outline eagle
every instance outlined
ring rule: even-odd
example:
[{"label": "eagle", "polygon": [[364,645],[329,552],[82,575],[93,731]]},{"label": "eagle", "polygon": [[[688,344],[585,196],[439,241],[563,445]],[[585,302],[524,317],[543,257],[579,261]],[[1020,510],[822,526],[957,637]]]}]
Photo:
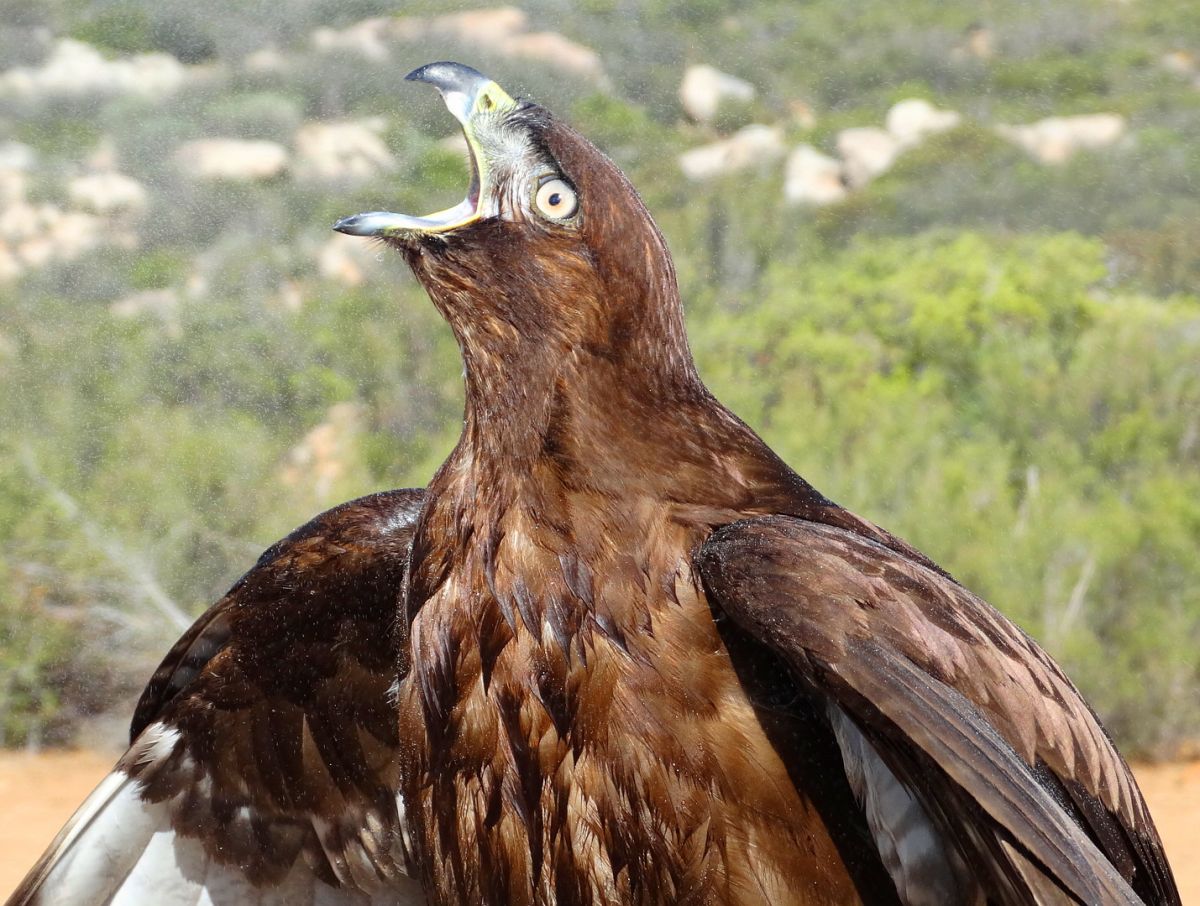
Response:
[{"label": "eagle", "polygon": [[151,679],[133,715],[130,749],[64,828],[8,904],[136,904],[480,904],[516,906],[882,904],[1177,904],[1181,901],[1151,815],[1128,766],[1073,683],[1034,640],[914,547],[821,495],[706,389],[692,363],[673,264],[663,237],[630,182],[610,160],[564,122],[467,66],[442,61],[407,76],[437,88],[465,134],[472,176],[462,203],[426,217],[373,211],[339,220],[335,230],[383,241],[401,254],[455,335],[465,368],[465,414],[461,439],[426,488],[379,493],[333,508],[272,547],[175,645]]}]

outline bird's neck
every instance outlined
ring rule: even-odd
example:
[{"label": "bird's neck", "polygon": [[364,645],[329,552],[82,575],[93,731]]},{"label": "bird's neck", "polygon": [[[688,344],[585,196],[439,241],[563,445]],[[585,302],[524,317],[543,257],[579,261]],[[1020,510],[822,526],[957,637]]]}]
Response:
[{"label": "bird's neck", "polygon": [[468,369],[466,418],[460,442],[429,487],[429,494],[457,513],[456,520],[473,520],[482,507],[492,512],[516,508],[542,513],[561,508],[566,521],[612,510],[628,510],[645,501],[663,501],[676,518],[718,525],[757,513],[793,513],[807,516],[832,505],[787,467],[749,428],[720,404],[707,390],[690,367],[685,372],[636,372],[608,359],[577,351],[534,366],[526,359],[517,394],[506,382],[511,376]]},{"label": "bird's neck", "polygon": [[464,427],[457,447],[429,487],[431,495],[459,501],[465,515],[483,494],[492,507],[532,506],[556,496],[580,511],[644,498],[670,501],[680,509],[728,520],[759,512],[808,512],[831,505],[785,465],[756,434],[718,402],[701,382],[690,355],[675,283],[669,274],[642,287],[642,296],[626,293],[623,318],[609,306],[605,317],[558,318],[553,325],[537,327],[535,318],[527,317],[520,331],[505,316],[461,318],[451,299],[434,298],[452,326],[463,355],[466,396]]},{"label": "bird's neck", "polygon": [[681,409],[708,395],[687,358],[685,368],[677,367],[677,360],[663,360],[635,369],[594,349],[532,343],[503,355],[474,355],[466,358],[464,427],[457,453],[482,468],[520,476],[550,463],[556,475],[580,477],[599,469],[613,469],[637,457],[647,438],[676,436],[688,426],[667,427],[681,416]]},{"label": "bird's neck", "polygon": [[457,453],[476,462],[499,464],[507,472],[527,470],[548,457],[574,469],[584,468],[600,459],[621,460],[630,454],[622,445],[627,436],[659,435],[681,408],[700,399],[711,399],[696,374],[677,305],[642,308],[655,314],[653,323],[644,318],[633,328],[622,330],[619,326],[573,325],[519,332],[500,319],[479,319],[465,326],[450,318],[463,355],[465,380],[464,430]]}]

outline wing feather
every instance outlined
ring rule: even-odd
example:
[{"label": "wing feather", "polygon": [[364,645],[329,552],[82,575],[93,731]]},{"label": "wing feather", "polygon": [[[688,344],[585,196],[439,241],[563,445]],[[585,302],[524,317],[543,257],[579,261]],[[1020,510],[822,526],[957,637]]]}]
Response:
[{"label": "wing feather", "polygon": [[1076,689],[1040,647],[993,608],[927,564],[851,531],[789,517],[772,516],[746,520],[718,530],[697,554],[697,567],[711,600],[744,629],[785,659],[804,682],[826,695],[851,718],[890,770],[912,790],[945,836],[1005,903],[1048,899],[1046,883],[1081,902],[1178,904],[1179,897],[1155,827],[1131,772]]},{"label": "wing feather", "polygon": [[286,906],[365,906],[373,902],[424,904],[419,884],[409,878],[407,837],[396,789],[397,726],[387,690],[395,680],[398,646],[396,611],[423,491],[410,490],[371,495],[326,512],[272,547],[174,646],[148,684],[132,719],[132,747],[73,817],[9,900],[8,905],[121,906],[138,903]]}]

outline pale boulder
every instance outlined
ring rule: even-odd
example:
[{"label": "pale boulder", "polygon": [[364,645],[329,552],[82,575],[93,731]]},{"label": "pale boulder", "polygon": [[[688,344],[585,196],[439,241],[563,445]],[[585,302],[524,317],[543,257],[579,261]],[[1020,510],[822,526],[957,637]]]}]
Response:
[{"label": "pale boulder", "polygon": [[36,155],[32,148],[18,141],[0,142],[0,207],[25,199],[28,175],[36,165]]},{"label": "pale boulder", "polygon": [[15,170],[27,172],[35,168],[37,161],[37,156],[34,150],[29,146],[17,141],[5,141],[0,143],[0,170],[6,171]]},{"label": "pale boulder", "polygon": [[286,71],[289,65],[286,56],[273,46],[268,46],[254,51],[246,55],[241,62],[246,71],[257,73],[281,73]]},{"label": "pale boulder", "polygon": [[599,54],[594,50],[570,39],[557,32],[544,31],[514,34],[501,44],[501,51],[510,56],[543,64],[598,84],[607,84],[607,77]]},{"label": "pale boulder", "polygon": [[179,290],[168,287],[136,292],[110,304],[109,311],[115,316],[123,318],[133,318],[145,316],[152,316],[170,324],[176,320],[181,301]]},{"label": "pale boulder", "polygon": [[128,94],[157,99],[169,96],[181,87],[187,76],[187,68],[172,56],[160,53],[144,54],[113,60],[106,60],[95,47],[76,40],[65,38],[57,42],[46,61],[39,67],[16,67],[0,75],[0,95],[36,101],[46,98]]},{"label": "pale boulder", "polygon": [[344,29],[322,28],[316,29],[311,36],[313,47],[322,52],[346,51],[356,53],[371,61],[380,62],[387,60],[390,55],[390,46],[395,20],[389,17],[376,17],[360,21]]},{"label": "pale boulder", "polygon": [[788,102],[788,111],[791,121],[802,129],[813,129],[817,123],[816,111],[809,102],[797,98]]},{"label": "pale boulder", "polygon": [[359,467],[358,441],[366,426],[366,408],[357,402],[341,402],[330,407],[324,421],[311,429],[289,453],[279,476],[283,483],[302,492],[308,492],[317,502],[324,502],[331,497],[339,482]]},{"label": "pale boulder", "polygon": [[0,239],[0,283],[5,283],[14,280],[22,274],[24,270],[17,258],[4,241]]},{"label": "pale boulder", "polygon": [[102,218],[82,212],[64,210],[52,204],[30,204],[22,195],[9,200],[0,211],[0,280],[12,280],[28,270],[42,268],[53,262],[70,260],[114,237],[109,235]]},{"label": "pale boulder", "polygon": [[183,332],[181,317],[186,298],[194,298],[193,294],[186,288],[182,291],[176,287],[165,287],[135,292],[109,304],[109,311],[114,317],[126,319],[145,318],[152,318],[159,321],[166,335],[174,339],[182,338]]},{"label": "pale boulder", "polygon": [[361,238],[335,233],[321,246],[317,253],[318,271],[323,278],[351,287],[362,285],[370,274],[381,267],[382,251],[375,243],[363,242]]},{"label": "pale boulder", "polygon": [[32,205],[26,202],[17,202],[8,206],[0,216],[0,241],[4,241],[21,269],[39,269],[55,261],[69,261],[102,244],[129,244],[131,237],[119,232],[113,232],[105,219],[85,212],[65,210],[50,204]]},{"label": "pale boulder", "polygon": [[249,182],[270,179],[282,173],[288,167],[288,152],[283,146],[271,141],[230,138],[212,138],[188,142],[178,148],[175,155],[177,163],[186,174],[195,179]]},{"label": "pale boulder", "polygon": [[430,17],[404,17],[393,20],[395,36],[405,41],[416,41],[434,37],[476,44],[501,44],[511,36],[528,31],[530,17],[522,10],[512,6],[471,10]]},{"label": "pale boulder", "polygon": [[1000,125],[995,128],[998,134],[1021,147],[1042,164],[1055,164],[1064,162],[1082,150],[1094,150],[1112,145],[1124,135],[1127,125],[1125,118],[1119,114],[1102,113],[1064,117],[1051,117],[1026,125]]},{"label": "pale boulder", "polygon": [[785,200],[791,203],[818,206],[832,204],[843,200],[847,194],[841,162],[820,152],[811,145],[805,144],[794,149],[785,161],[784,190]]},{"label": "pale boulder", "polygon": [[679,164],[685,176],[693,181],[700,181],[726,174],[773,163],[783,156],[785,149],[782,129],[753,123],[726,139],[690,150],[679,156]]},{"label": "pale boulder", "polygon": [[1181,49],[1175,49],[1163,55],[1160,59],[1160,64],[1167,70],[1177,75],[1187,77],[1195,75],[1198,69],[1197,57],[1192,52]]},{"label": "pale boulder", "polygon": [[51,204],[32,204],[27,201],[22,193],[20,197],[12,200],[0,213],[0,238],[12,244],[41,234],[60,216],[61,210]]},{"label": "pale boulder", "polygon": [[[41,268],[57,261],[69,261],[100,245],[117,245],[133,248],[138,238],[128,228],[128,222],[84,210],[66,209],[50,203],[31,203],[26,196],[26,177],[37,161],[32,149],[14,142],[0,144],[0,281],[15,279],[27,270]],[[128,184],[116,186],[85,182],[83,193],[91,198],[119,204],[106,210],[105,214],[116,214],[126,209],[120,205],[137,205],[137,195]],[[74,180],[67,188],[73,203],[82,207],[86,205]]]},{"label": "pale boulder", "polygon": [[962,116],[958,112],[950,110],[939,110],[925,99],[906,99],[897,103],[888,111],[885,121],[886,130],[905,148],[915,146],[928,136],[950,130],[961,124]]},{"label": "pale boulder", "polygon": [[302,310],[307,300],[305,284],[301,281],[286,279],[281,281],[275,292],[268,302],[268,307],[292,313],[298,312]]},{"label": "pale boulder", "polygon": [[953,50],[951,54],[952,58],[958,61],[966,60],[971,58],[984,61],[989,60],[995,56],[995,37],[992,29],[981,25],[973,25],[965,32],[963,42]]},{"label": "pale boulder", "polygon": [[681,105],[689,118],[698,123],[711,125],[722,104],[728,101],[747,103],[753,100],[756,94],[755,86],[744,80],[704,64],[687,67],[678,92]]},{"label": "pale boulder", "polygon": [[94,148],[86,154],[82,161],[85,168],[92,173],[99,173],[116,172],[119,168],[119,160],[118,151],[115,141],[111,135],[105,134],[98,141]]},{"label": "pale boulder", "polygon": [[364,20],[343,29],[322,28],[313,32],[311,39],[314,47],[322,52],[343,51],[352,52],[374,62],[384,62],[392,57],[394,43],[423,44],[448,41],[507,57],[538,62],[600,84],[606,84],[607,78],[600,57],[595,51],[556,32],[530,30],[529,15],[514,6],[464,11],[433,16],[378,17]]},{"label": "pale boulder", "polygon": [[293,138],[296,153],[295,174],[298,179],[313,181],[351,183],[366,181],[378,175],[394,171],[398,165],[381,137],[386,125],[384,118],[376,117],[359,121],[335,123],[311,122],[300,127]]},{"label": "pale boulder", "polygon": [[11,203],[25,198],[28,184],[28,175],[24,171],[0,169],[0,210]]},{"label": "pale boulder", "polygon": [[102,172],[77,177],[68,183],[68,197],[73,206],[104,215],[123,213],[139,213],[146,208],[148,193],[139,181],[118,172]]},{"label": "pale boulder", "polygon": [[472,10],[421,19],[409,18],[398,20],[397,36],[408,41],[419,41],[431,38],[450,39],[509,57],[535,61],[596,82],[607,81],[600,57],[594,50],[555,32],[529,30],[529,15],[516,7],[497,8]]},{"label": "pale boulder", "polygon": [[844,162],[844,172],[847,183],[851,188],[858,188],[890,169],[903,147],[900,141],[888,131],[874,127],[856,127],[843,130],[837,134],[836,147]]}]

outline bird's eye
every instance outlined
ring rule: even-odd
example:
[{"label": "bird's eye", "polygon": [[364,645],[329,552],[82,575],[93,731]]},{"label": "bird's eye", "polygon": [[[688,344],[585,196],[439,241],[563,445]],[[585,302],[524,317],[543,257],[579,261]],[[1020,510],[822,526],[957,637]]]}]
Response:
[{"label": "bird's eye", "polygon": [[538,189],[535,198],[535,204],[539,213],[550,220],[561,221],[568,219],[573,216],[578,207],[578,200],[576,192],[565,180],[558,178],[552,178],[541,184]]}]

